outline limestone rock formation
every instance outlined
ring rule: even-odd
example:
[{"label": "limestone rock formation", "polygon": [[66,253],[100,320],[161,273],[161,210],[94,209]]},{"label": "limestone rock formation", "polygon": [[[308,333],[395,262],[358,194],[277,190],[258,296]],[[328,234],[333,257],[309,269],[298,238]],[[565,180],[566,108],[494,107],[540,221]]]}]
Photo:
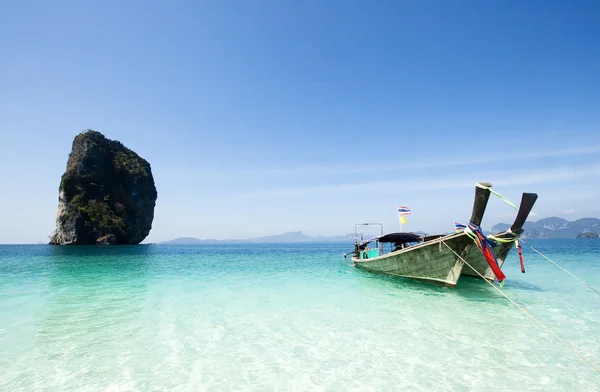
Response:
[{"label": "limestone rock formation", "polygon": [[76,136],[68,159],[66,172],[62,176],[59,191],[59,201],[55,232],[51,237],[50,244],[62,245],[121,244],[138,244],[148,235],[152,227],[157,192],[149,163],[119,142],[107,139],[103,134],[90,130]]}]

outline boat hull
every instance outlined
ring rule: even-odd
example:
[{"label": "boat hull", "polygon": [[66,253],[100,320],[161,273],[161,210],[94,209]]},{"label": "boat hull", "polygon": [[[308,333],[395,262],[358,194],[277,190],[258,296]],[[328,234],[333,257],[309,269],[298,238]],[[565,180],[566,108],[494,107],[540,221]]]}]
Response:
[{"label": "boat hull", "polygon": [[[468,276],[481,278],[482,275],[487,281],[492,281],[496,278],[486,259],[477,246],[474,246],[471,250],[467,259],[467,264],[464,265],[462,272],[463,275]],[[500,268],[502,267],[506,258],[515,244],[513,241],[508,243],[499,243],[493,250]]]},{"label": "boat hull", "polygon": [[461,258],[466,259],[474,245],[473,240],[463,233],[456,233],[403,249],[373,258],[367,259],[352,258],[353,266],[374,273],[380,273],[408,278],[435,282],[447,286],[455,286],[460,278],[464,263]]}]

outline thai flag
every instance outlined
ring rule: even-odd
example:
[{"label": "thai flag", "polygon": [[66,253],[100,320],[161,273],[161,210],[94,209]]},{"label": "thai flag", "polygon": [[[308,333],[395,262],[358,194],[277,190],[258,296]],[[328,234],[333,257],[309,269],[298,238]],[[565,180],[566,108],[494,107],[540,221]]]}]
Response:
[{"label": "thai flag", "polygon": [[409,207],[402,206],[398,206],[398,214],[403,215],[411,215],[411,211]]},{"label": "thai flag", "polygon": [[454,222],[454,224],[456,232],[458,232],[463,231],[466,227],[465,225],[457,222]]}]

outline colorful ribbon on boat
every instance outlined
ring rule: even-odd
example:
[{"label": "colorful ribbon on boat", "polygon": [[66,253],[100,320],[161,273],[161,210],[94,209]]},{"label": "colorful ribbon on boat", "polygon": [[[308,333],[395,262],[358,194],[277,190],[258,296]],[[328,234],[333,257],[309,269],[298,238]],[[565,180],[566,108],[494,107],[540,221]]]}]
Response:
[{"label": "colorful ribbon on boat", "polygon": [[467,227],[464,231],[467,235],[475,241],[475,243],[482,253],[486,259],[489,265],[501,286],[503,286],[506,277],[500,268],[495,255],[492,249],[492,244],[490,240],[484,235],[480,227],[470,222]]}]

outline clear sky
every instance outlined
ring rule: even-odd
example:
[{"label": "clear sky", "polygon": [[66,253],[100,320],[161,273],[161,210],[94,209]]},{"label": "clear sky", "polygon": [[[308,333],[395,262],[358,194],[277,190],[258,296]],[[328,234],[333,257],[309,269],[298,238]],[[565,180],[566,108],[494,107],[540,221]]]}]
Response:
[{"label": "clear sky", "polygon": [[[337,235],[352,231],[355,222],[382,221],[387,232],[398,228],[396,205],[412,207],[408,230],[451,231],[453,220],[468,221],[475,181],[491,181],[497,190],[518,203],[522,191],[539,192],[534,219],[550,216],[567,218],[600,217],[600,157],[600,1],[313,1],[258,0],[254,1],[0,1],[0,244],[46,241],[54,229],[59,183],[75,134],[92,128],[124,143],[151,163],[159,195],[150,242],[185,236],[205,238],[239,238],[299,230],[312,234]],[[483,227],[511,220],[515,213],[498,199],[492,199]]]}]

